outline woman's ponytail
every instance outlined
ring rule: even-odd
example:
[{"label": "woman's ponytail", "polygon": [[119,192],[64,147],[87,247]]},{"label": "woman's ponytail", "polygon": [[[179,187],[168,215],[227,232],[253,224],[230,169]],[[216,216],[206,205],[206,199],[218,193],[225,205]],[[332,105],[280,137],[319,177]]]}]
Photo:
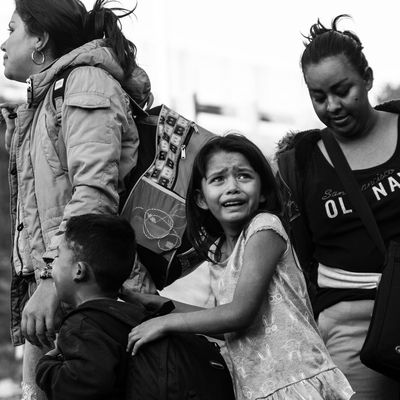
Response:
[{"label": "woman's ponytail", "polygon": [[[84,29],[86,33],[87,42],[96,39],[105,39],[107,43],[114,51],[115,55],[123,70],[126,77],[130,76],[132,72],[136,67],[136,54],[137,50],[135,45],[123,35],[120,19],[133,14],[135,9],[129,10],[122,8],[108,8],[104,7],[111,0],[96,0],[92,10],[87,13],[84,23]],[[118,16],[116,12],[122,13]]]}]

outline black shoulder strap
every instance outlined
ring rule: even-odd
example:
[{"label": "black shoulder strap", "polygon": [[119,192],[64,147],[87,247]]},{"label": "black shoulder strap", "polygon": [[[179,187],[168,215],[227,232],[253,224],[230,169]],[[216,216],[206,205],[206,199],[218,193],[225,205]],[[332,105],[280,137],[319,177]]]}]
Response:
[{"label": "black shoulder strap", "polygon": [[322,139],[328,154],[342,183],[343,184],[353,206],[357,211],[362,221],[371,237],[377,246],[384,255],[386,254],[386,247],[371,209],[359,186],[349,165],[339,145],[329,130],[324,130],[322,133]]},{"label": "black shoulder strap", "polygon": [[57,77],[54,83],[52,97],[52,102],[54,107],[56,111],[57,122],[60,127],[61,125],[61,114],[64,98],[67,79],[70,74],[75,67],[68,67],[60,72]]},{"label": "black shoulder strap", "polygon": [[[75,67],[68,67],[57,74],[54,82],[52,88],[52,103],[54,107],[56,115],[57,125],[60,130],[62,123],[62,106],[64,101],[64,97],[67,79],[69,75]],[[63,140],[59,140],[58,137],[54,144],[61,163],[62,167],[64,171],[68,171],[68,166],[67,162],[66,149]]]}]

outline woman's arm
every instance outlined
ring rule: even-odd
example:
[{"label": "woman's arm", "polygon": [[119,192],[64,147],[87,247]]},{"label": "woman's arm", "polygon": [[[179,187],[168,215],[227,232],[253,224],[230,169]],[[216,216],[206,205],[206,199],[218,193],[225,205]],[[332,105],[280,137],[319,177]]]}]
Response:
[{"label": "woman's arm", "polygon": [[280,258],[286,247],[285,241],[276,233],[271,230],[264,230],[253,234],[247,242],[244,254],[244,264],[235,291],[232,302],[214,308],[191,312],[171,314],[150,320],[134,328],[129,335],[128,349],[135,353],[144,344],[172,332],[183,332],[200,333],[210,335],[236,331],[247,328],[252,322],[266,296],[270,281]]},{"label": "woman's arm", "polygon": [[122,135],[130,135],[131,142],[130,169],[134,167],[136,163],[138,143],[138,136],[136,128],[129,112],[129,105],[124,92],[118,83],[100,68],[92,67],[76,68],[69,76],[66,88],[60,134],[65,144],[69,176],[73,189],[72,197],[65,209],[65,219],[83,212],[116,213],[118,209],[118,186],[121,168],[120,161],[122,156],[127,158],[127,154],[122,154],[122,143],[128,146]]},{"label": "woman's arm", "polygon": [[116,214],[119,206],[119,184],[126,173],[136,165],[138,146],[139,142],[137,130],[129,110],[129,102],[125,93],[118,83],[101,68],[85,66],[76,68],[70,73],[66,86],[61,118],[61,126],[58,133],[58,154],[61,166],[67,170],[69,181],[72,187],[71,196],[64,209],[62,221],[57,233],[53,235],[43,257],[47,259],[53,259],[67,220],[72,216],[87,213]]},{"label": "woman's arm", "polygon": [[[52,260],[56,254],[56,249],[62,237],[66,221],[72,216],[88,213],[109,214],[117,214],[119,200],[118,185],[121,166],[120,163],[123,134],[131,134],[132,168],[136,161],[138,141],[137,131],[131,116],[128,112],[129,104],[121,87],[110,75],[100,68],[92,67],[79,67],[72,71],[68,78],[62,111],[61,127],[58,134],[59,149],[65,146],[65,152],[60,151],[58,155],[62,165],[66,162],[71,188],[71,197],[64,209],[62,221],[57,232],[54,232],[43,256],[47,260]],[[54,336],[54,314],[57,304],[54,286],[42,281],[35,293],[24,308],[22,326],[24,334],[32,343],[50,345],[46,336],[46,330]],[[42,300],[48,298],[52,300],[48,302]],[[42,304],[49,304],[45,309]]]}]

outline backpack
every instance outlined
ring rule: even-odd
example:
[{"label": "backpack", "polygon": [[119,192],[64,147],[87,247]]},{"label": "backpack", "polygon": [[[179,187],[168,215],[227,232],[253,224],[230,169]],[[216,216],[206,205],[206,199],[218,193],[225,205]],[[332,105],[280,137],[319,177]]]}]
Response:
[{"label": "backpack", "polygon": [[[184,334],[175,333],[146,344],[142,346],[135,356],[126,353],[127,359],[121,361],[124,369],[126,389],[126,400],[235,400],[231,375],[216,343],[209,341],[205,336],[188,333]],[[98,325],[110,336],[120,343],[126,343],[126,322],[100,310],[85,315]],[[171,311],[174,307],[172,302],[166,302],[158,312],[153,314],[150,318],[165,314]]]},{"label": "backpack", "polygon": [[230,373],[216,343],[208,341],[204,336],[192,334],[170,334],[170,335],[142,346],[136,355],[129,358],[127,378],[126,399],[157,400],[235,400]]},{"label": "backpack", "polygon": [[[199,126],[164,105],[144,110],[131,97],[131,108],[138,131],[139,137],[138,159],[137,164],[128,175],[125,180],[126,191],[121,195],[119,208],[120,214],[130,222],[136,233],[137,252],[140,262],[147,268],[156,287],[160,290],[182,276],[190,272],[203,261],[191,246],[185,235],[186,226],[185,199],[194,159],[201,147],[216,135]],[[66,69],[59,74],[54,84],[52,98],[59,123],[61,125],[61,112],[67,79],[74,67]]]}]

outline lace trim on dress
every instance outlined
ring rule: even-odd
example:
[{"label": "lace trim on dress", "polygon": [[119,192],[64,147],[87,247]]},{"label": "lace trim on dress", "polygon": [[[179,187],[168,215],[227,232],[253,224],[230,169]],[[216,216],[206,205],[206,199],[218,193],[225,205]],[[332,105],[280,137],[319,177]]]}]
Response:
[{"label": "lace trim on dress", "polygon": [[349,400],[355,392],[352,389],[342,372],[337,367],[323,372],[322,372],[310,378],[294,383],[283,388],[262,399],[275,400],[285,400],[289,399],[294,400]]}]

